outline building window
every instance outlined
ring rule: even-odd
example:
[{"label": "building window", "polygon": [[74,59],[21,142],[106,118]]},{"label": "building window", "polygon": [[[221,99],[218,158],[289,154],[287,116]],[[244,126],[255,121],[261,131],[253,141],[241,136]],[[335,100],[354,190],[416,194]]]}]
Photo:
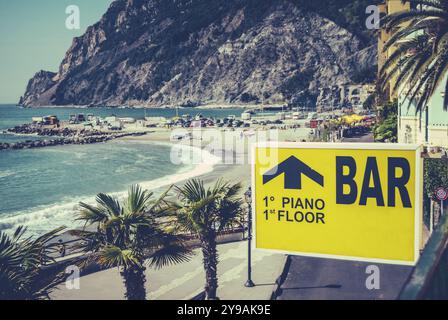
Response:
[{"label": "building window", "polygon": [[410,126],[408,125],[406,125],[405,134],[405,138],[404,136],[405,143],[409,144],[413,143],[412,138],[412,130]]}]

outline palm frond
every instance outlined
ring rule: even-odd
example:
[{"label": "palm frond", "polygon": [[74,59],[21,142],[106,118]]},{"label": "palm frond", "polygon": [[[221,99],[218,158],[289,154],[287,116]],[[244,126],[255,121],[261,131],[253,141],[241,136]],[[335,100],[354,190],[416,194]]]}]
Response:
[{"label": "palm frond", "polygon": [[415,19],[423,19],[431,17],[436,17],[442,19],[446,18],[446,13],[440,10],[435,9],[431,9],[427,8],[429,9],[421,10],[413,9],[409,11],[403,11],[391,14],[385,18],[384,22],[386,30],[389,32],[395,28],[399,27],[404,24]]},{"label": "palm frond", "polygon": [[97,207],[81,202],[79,205],[80,209],[79,214],[78,212],[77,220],[79,220],[83,221],[88,224],[98,223],[105,222],[109,219],[110,215],[101,208]]},{"label": "palm frond", "polygon": [[63,276],[62,270],[57,271],[55,276],[50,277],[42,271],[42,266],[48,262],[53,260],[51,248],[54,244],[53,242],[60,232],[64,230],[64,227],[58,228],[34,240],[31,236],[24,239],[26,228],[22,227],[18,227],[11,238],[4,233],[0,231],[0,300],[10,300],[8,299],[22,300],[47,299],[49,294],[59,282]]},{"label": "palm frond", "polygon": [[123,210],[121,206],[119,200],[114,197],[106,194],[100,193],[99,195],[98,193],[96,200],[98,204],[98,209],[102,212],[107,213],[111,216],[117,216],[121,215]]},{"label": "palm frond", "polygon": [[183,199],[183,208],[179,211],[177,221],[181,228],[190,232],[194,232],[200,234],[207,234],[216,224],[221,231],[224,228],[237,216],[241,206],[241,201],[236,198],[241,189],[241,184],[236,184],[232,185],[220,179],[210,188],[205,189],[203,181],[199,181],[194,179],[181,188],[177,188],[179,194],[179,198]]},{"label": "palm frond", "polygon": [[173,187],[172,185],[163,193],[162,193],[156,201],[150,203],[150,205],[147,211],[150,213],[154,213],[162,211],[165,209],[170,207],[171,205],[171,203],[167,201],[166,200],[167,196],[168,196],[170,191],[171,191]]},{"label": "palm frond", "polygon": [[141,213],[144,212],[148,205],[148,201],[152,196],[154,194],[142,189],[139,185],[134,185],[130,187],[128,192],[128,196],[125,202],[124,206],[126,209],[126,213],[129,214]]},{"label": "palm frond", "polygon": [[110,245],[105,247],[99,252],[97,254],[95,260],[101,265],[108,268],[115,267],[120,267],[129,268],[133,266],[141,267],[140,260],[133,250],[127,249],[122,249],[116,246]]},{"label": "palm frond", "polygon": [[[408,108],[414,104],[416,113],[421,112],[427,105],[437,89],[441,87],[448,87],[448,81],[447,77],[448,65],[448,1],[443,0],[416,0],[412,2],[418,8],[391,14],[384,18],[387,31],[392,32],[390,39],[385,45],[384,50],[395,49],[389,57],[380,71],[381,78],[380,85],[384,90],[392,79],[396,79],[395,83],[390,90],[401,95],[408,103]],[[444,108],[448,109],[448,99],[444,99]],[[411,2],[406,0],[404,2]]]},{"label": "palm frond", "polygon": [[158,269],[171,265],[182,263],[189,261],[194,254],[191,250],[184,246],[177,244],[170,244],[164,246],[160,249],[155,251],[150,257],[148,261],[149,261],[149,266]]}]

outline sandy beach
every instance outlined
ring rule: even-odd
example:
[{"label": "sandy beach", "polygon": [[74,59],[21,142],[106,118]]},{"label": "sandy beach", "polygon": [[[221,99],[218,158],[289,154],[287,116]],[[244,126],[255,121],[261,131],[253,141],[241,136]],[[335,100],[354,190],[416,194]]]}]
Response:
[{"label": "sandy beach", "polygon": [[[124,141],[137,141],[141,142],[171,144],[175,148],[180,148],[184,146],[199,148],[213,157],[218,159],[217,163],[210,164],[210,158],[203,159],[205,163],[194,159],[195,163],[199,172],[201,165],[213,165],[213,171],[198,176],[207,183],[211,183],[220,178],[233,182],[241,182],[245,190],[249,187],[250,181],[250,173],[251,169],[249,151],[252,144],[258,141],[281,141],[298,142],[309,141],[310,137],[310,128],[281,128],[270,130],[263,126],[259,126],[254,128],[240,128],[234,129],[222,128],[218,129],[214,128],[189,129],[179,128],[167,129],[169,128],[151,128],[146,135],[138,136],[129,136],[118,139]],[[180,185],[186,181],[178,182]]]},{"label": "sandy beach", "polygon": [[[216,147],[211,150],[210,143],[206,139],[200,140],[172,141],[172,136],[177,132],[169,129],[160,129],[158,128],[143,136],[132,136],[121,138],[122,141],[135,141],[153,143],[161,143],[174,145],[172,147],[181,146],[199,147],[208,152],[212,151],[215,157],[221,158],[221,160],[215,164],[209,163],[209,159],[205,159],[205,163],[201,164],[196,162],[198,168],[203,165],[212,166],[214,171],[199,175],[198,178],[203,179],[206,184],[210,184],[221,178],[234,183],[241,182],[245,191],[250,184],[250,166],[248,160],[248,148],[246,143],[244,148],[237,148],[238,152],[231,148],[227,148],[224,144],[222,148]],[[233,163],[224,164],[224,159],[230,159],[230,158],[234,159]],[[175,185],[182,185],[187,181],[183,180]]]}]

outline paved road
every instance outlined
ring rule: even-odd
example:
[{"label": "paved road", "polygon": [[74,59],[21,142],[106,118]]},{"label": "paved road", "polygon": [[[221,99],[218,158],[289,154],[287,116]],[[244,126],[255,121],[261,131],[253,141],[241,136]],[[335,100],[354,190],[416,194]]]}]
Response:
[{"label": "paved road", "polygon": [[380,290],[368,290],[366,286],[366,280],[369,275],[365,273],[367,267],[373,263],[367,263],[315,258],[301,257],[291,257],[292,260],[286,280],[281,286],[281,293],[278,299],[281,300],[356,300],[395,299],[412,271],[412,267],[399,266],[393,265],[375,264],[380,270]]}]

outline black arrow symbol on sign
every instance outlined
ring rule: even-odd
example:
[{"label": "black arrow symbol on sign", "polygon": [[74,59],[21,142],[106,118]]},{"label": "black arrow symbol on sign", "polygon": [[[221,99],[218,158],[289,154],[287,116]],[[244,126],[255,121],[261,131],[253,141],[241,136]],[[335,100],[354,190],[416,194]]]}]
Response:
[{"label": "black arrow symbol on sign", "polygon": [[321,174],[314,170],[303,162],[292,155],[291,157],[281,163],[267,172],[263,176],[263,184],[267,183],[279,176],[279,175],[284,174],[284,189],[302,190],[302,174],[306,176],[318,184],[324,187],[324,178]]}]

